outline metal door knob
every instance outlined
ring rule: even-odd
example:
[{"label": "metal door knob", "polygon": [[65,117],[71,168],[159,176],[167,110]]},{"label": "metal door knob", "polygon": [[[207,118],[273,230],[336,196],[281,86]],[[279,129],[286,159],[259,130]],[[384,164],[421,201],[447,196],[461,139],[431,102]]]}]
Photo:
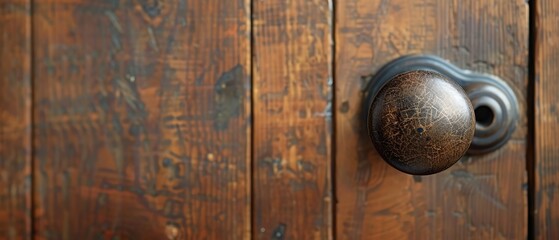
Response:
[{"label": "metal door knob", "polygon": [[425,175],[440,172],[452,166],[466,153],[484,153],[495,150],[506,143],[514,129],[518,112],[515,95],[506,83],[493,76],[476,74],[458,69],[442,59],[431,56],[409,56],[397,60],[384,67],[373,77],[367,90],[366,123],[368,134],[378,152],[385,161],[400,171],[415,175]]},{"label": "metal door knob", "polygon": [[429,174],[439,172],[451,166],[461,158],[467,151],[473,138],[475,127],[475,119],[472,105],[463,89],[453,81],[442,75],[435,72],[420,70],[416,70],[396,75],[379,91],[370,108],[369,135],[381,156],[391,165],[404,172],[412,174]]}]

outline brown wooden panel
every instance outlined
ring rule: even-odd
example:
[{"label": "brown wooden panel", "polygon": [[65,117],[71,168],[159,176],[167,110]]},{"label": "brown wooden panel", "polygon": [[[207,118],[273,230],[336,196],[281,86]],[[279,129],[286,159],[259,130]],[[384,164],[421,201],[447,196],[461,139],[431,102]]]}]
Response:
[{"label": "brown wooden panel", "polygon": [[535,35],[535,93],[534,97],[535,109],[535,209],[534,229],[536,239],[559,239],[559,148],[557,144],[559,140],[559,83],[557,79],[559,72],[559,2],[551,0],[536,0],[534,5]]},{"label": "brown wooden panel", "polygon": [[254,184],[253,215],[254,219],[253,232],[256,239],[328,239],[332,237],[331,180],[331,82],[332,51],[331,20],[332,10],[329,5],[329,1],[298,1],[270,0],[268,1],[253,1],[253,76],[254,106],[254,151],[253,174]]},{"label": "brown wooden panel", "polygon": [[494,74],[507,81],[516,92],[522,113],[526,113],[526,100],[528,45],[528,4],[523,0],[500,0],[496,1],[476,0],[455,1],[439,0],[411,1],[403,0],[339,0],[336,5],[336,144],[336,239],[525,239],[527,234],[526,161],[526,115],[522,114],[512,140],[500,150],[482,156],[466,157],[450,169],[436,175],[415,177],[398,172],[383,162],[369,140],[361,126],[362,89],[365,85],[364,77],[373,73],[388,61],[403,55],[424,53],[437,55],[447,59],[461,67],[480,72]]},{"label": "brown wooden panel", "polygon": [[8,0],[0,2],[0,239],[31,239],[31,109],[31,31],[30,0]]},{"label": "brown wooden panel", "polygon": [[35,92],[36,157],[35,168],[35,228],[38,239],[248,239],[250,235],[250,82],[250,6],[248,0],[234,1],[207,0],[203,1],[142,1],[36,0],[34,7],[34,69],[36,77]]}]

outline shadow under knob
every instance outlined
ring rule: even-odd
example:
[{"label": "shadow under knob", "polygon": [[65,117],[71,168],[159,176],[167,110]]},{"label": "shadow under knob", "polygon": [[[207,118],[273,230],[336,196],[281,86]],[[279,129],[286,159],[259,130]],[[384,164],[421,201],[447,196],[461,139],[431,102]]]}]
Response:
[{"label": "shadow under knob", "polygon": [[452,80],[436,72],[420,70],[415,70],[396,75],[385,84],[376,95],[368,111],[367,123],[369,135],[379,153],[385,161],[397,169],[410,174],[419,175],[433,174],[447,169],[459,160],[467,151],[473,138],[476,124],[472,105],[463,88]]}]

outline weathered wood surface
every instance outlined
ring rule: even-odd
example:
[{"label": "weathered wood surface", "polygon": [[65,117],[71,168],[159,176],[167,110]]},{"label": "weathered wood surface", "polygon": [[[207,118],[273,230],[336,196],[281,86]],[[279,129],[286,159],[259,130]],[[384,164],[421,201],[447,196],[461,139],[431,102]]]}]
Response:
[{"label": "weathered wood surface", "polygon": [[30,8],[30,0],[8,0],[0,2],[0,239],[31,239],[31,147],[31,137],[32,133],[31,120],[31,23]]},{"label": "weathered wood surface", "polygon": [[35,120],[36,132],[35,187],[35,227],[37,239],[250,239],[250,25],[248,0],[232,1],[207,0],[135,1],[39,0],[34,2],[34,26]]},{"label": "weathered wood surface", "polygon": [[535,92],[534,96],[535,112],[535,184],[535,200],[534,229],[535,239],[559,239],[559,148],[557,144],[559,140],[559,83],[557,79],[559,75],[559,2],[551,0],[535,0],[534,4],[535,38]]},{"label": "weathered wood surface", "polygon": [[266,1],[253,1],[253,65],[254,117],[253,208],[253,234],[256,239],[332,239],[331,139],[332,135],[331,117],[332,49],[332,10],[330,1],[299,1],[270,0]]},{"label": "weathered wood surface", "polygon": [[363,76],[370,75],[390,60],[408,54],[428,53],[443,57],[463,68],[499,76],[510,84],[517,94],[521,113],[526,113],[526,98],[528,51],[528,3],[523,0],[509,0],[489,1],[481,0],[459,1],[435,0],[416,1],[398,0],[338,0],[336,4],[336,74],[335,78],[336,140],[336,239],[525,239],[527,234],[526,160],[526,115],[522,114],[512,140],[500,150],[486,155],[464,158],[447,171],[432,176],[414,177],[396,171],[381,160],[361,127],[362,119],[360,114],[362,99],[360,91],[365,85]]}]

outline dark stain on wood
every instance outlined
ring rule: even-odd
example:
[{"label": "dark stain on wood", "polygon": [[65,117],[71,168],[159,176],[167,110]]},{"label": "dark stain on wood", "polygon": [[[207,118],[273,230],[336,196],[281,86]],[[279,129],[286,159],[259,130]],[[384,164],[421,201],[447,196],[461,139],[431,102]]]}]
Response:
[{"label": "dark stain on wood", "polygon": [[285,224],[279,224],[274,230],[271,237],[272,240],[284,240],[285,238],[287,227],[287,225]]},{"label": "dark stain on wood", "polygon": [[244,80],[243,67],[239,65],[226,72],[218,78],[215,85],[216,99],[216,109],[214,113],[214,128],[217,130],[223,130],[227,128],[229,120],[237,117],[243,112],[244,90]]}]

